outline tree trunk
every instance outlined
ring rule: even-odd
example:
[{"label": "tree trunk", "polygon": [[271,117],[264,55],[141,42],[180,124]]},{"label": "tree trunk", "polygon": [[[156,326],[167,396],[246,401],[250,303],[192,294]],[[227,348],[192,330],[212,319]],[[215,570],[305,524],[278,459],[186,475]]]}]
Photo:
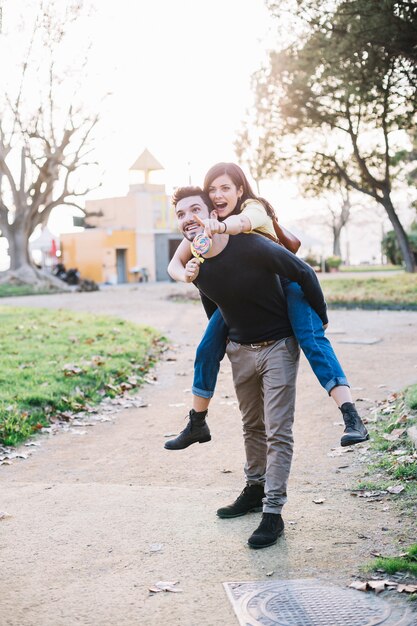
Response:
[{"label": "tree trunk", "polygon": [[341,258],[342,257],[341,250],[341,242],[340,240],[342,227],[333,226],[332,228],[333,234],[333,255]]},{"label": "tree trunk", "polygon": [[8,241],[9,246],[10,266],[10,270],[13,271],[17,270],[23,266],[34,266],[29,253],[29,237],[31,233],[29,233],[23,220],[19,220],[7,226],[4,230],[3,234]]},{"label": "tree trunk", "polygon": [[407,235],[397,215],[389,194],[386,193],[380,202],[384,207],[392,224],[404,261],[406,271],[411,273],[416,272],[416,265],[414,256],[409,243]]}]

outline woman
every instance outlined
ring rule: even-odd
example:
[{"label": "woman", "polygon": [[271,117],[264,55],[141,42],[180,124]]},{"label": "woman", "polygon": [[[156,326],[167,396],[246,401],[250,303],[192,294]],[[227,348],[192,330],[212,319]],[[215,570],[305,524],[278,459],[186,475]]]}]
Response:
[{"label": "woman", "polygon": [[[278,225],[273,208],[265,199],[256,196],[241,168],[234,163],[218,163],[207,172],[204,182],[204,190],[211,200],[216,217],[204,221],[206,234],[225,233],[232,235],[255,232],[277,241],[293,252],[297,251],[300,243],[293,235]],[[341,441],[342,446],[352,445],[366,440],[370,437],[353,403],[348,381],[329,341],[325,336],[321,319],[308,303],[299,285],[286,279],[280,278],[287,298],[288,315],[295,335],[319,382],[333,399],[341,411],[346,426]],[[211,316],[204,336],[198,347],[194,366],[193,397],[193,407],[187,427],[176,439],[166,442],[166,449],[182,449],[196,442],[208,441],[211,437],[205,420],[210,400],[214,393],[220,362],[224,356],[228,330],[218,309]],[[198,275],[200,260],[192,257],[189,242],[184,240],[178,248],[168,267],[168,272],[175,281],[192,282]]]}]

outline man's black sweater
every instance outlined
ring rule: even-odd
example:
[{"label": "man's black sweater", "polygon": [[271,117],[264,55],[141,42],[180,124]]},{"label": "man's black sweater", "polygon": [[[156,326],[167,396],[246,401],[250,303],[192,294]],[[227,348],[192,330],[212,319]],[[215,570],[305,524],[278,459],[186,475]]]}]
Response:
[{"label": "man's black sweater", "polygon": [[308,301],[322,319],[323,325],[327,323],[326,303],[315,272],[311,267],[281,246],[259,235],[253,233],[230,236],[226,247],[216,256],[206,258],[194,283],[200,289],[204,306],[209,317],[213,311],[213,303],[217,305],[229,329],[229,336],[232,341],[248,344],[271,340],[278,340],[293,334],[287,311],[286,301],[279,276],[285,277],[300,284]]}]

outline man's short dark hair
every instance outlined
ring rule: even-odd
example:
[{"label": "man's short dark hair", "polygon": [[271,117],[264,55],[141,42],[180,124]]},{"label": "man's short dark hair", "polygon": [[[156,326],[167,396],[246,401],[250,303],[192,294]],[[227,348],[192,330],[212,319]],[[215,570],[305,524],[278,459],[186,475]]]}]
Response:
[{"label": "man's short dark hair", "polygon": [[192,196],[199,196],[203,201],[206,205],[209,210],[211,209],[211,204],[210,199],[206,193],[199,187],[195,186],[187,186],[183,187],[178,187],[174,192],[171,198],[171,203],[174,209],[179,201]]}]

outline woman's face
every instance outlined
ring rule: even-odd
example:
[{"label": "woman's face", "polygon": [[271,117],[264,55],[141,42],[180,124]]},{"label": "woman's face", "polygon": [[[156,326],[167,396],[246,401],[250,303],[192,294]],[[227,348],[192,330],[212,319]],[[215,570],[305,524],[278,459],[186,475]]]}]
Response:
[{"label": "woman's face", "polygon": [[213,181],[209,186],[208,193],[214,209],[217,211],[219,219],[224,219],[233,212],[236,207],[237,203],[243,192],[242,186],[238,189],[228,174],[224,174],[213,180]]}]

